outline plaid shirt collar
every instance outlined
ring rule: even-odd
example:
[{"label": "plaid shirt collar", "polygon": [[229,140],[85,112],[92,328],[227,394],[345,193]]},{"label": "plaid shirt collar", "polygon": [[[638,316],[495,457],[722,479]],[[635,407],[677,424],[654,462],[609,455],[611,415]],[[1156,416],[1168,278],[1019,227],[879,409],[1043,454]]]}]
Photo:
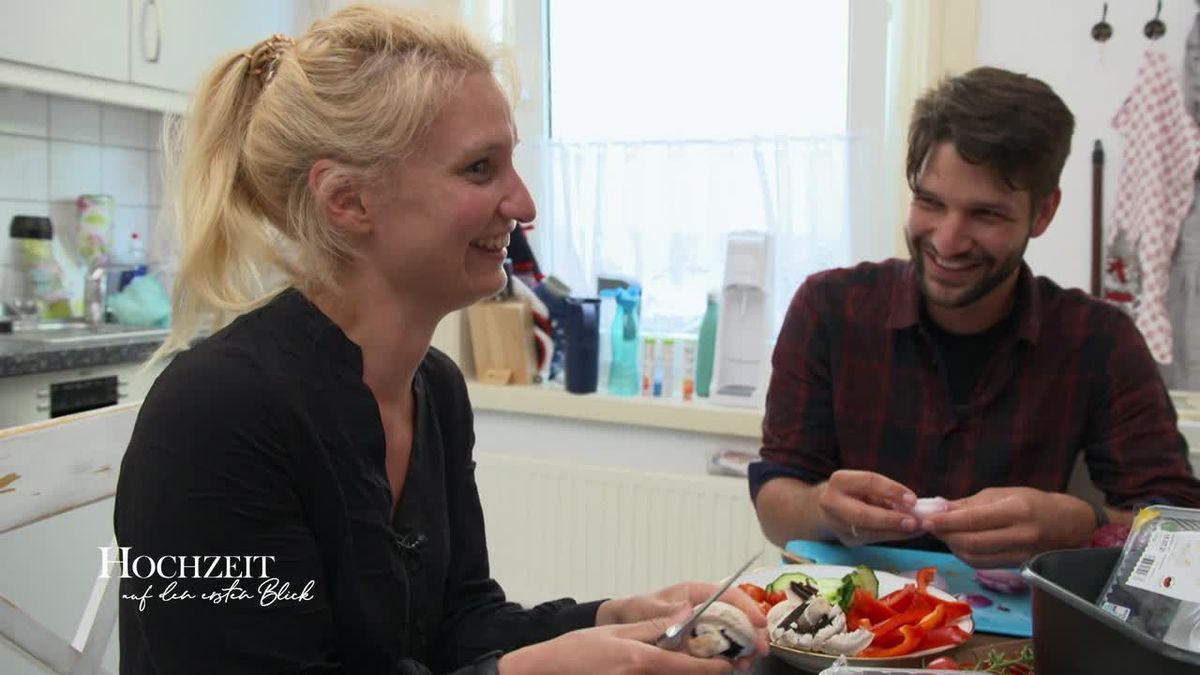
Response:
[{"label": "plaid shirt collar", "polygon": [[[905,268],[891,290],[887,328],[894,330],[904,330],[918,325],[920,321],[921,294],[916,275],[916,267],[911,260],[905,262]],[[1041,304],[1038,287],[1034,276],[1026,263],[1022,261],[1016,286],[1017,297],[1016,308],[1018,315],[1016,337],[1036,346],[1040,331],[1041,321]]]}]

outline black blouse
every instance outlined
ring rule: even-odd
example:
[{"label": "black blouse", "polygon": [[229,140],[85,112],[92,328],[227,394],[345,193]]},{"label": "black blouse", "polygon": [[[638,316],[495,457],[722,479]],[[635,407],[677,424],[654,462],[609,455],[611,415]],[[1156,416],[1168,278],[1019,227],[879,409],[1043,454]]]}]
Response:
[{"label": "black blouse", "polygon": [[410,464],[398,507],[394,511],[385,465],[385,440],[376,400],[362,380],[362,351],[300,293],[291,289],[175,358],[157,380],[142,406],[122,467],[116,496],[115,527],[129,576],[121,581],[120,622],[121,673],[492,673],[498,654],[594,624],[598,603],[579,604],[564,599],[525,609],[508,601],[489,573],[483,518],[474,477],[472,413],[462,375],[450,359],[432,348],[416,372],[414,435]]}]

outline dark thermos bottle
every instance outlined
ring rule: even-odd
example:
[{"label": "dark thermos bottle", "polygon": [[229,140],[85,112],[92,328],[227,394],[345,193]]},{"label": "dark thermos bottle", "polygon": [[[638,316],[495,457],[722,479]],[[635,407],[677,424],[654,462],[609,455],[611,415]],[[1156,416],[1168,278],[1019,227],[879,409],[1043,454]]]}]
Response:
[{"label": "dark thermos bottle", "polygon": [[592,393],[596,391],[598,382],[599,332],[599,298],[580,298],[566,297],[565,348],[566,352],[565,383],[568,392],[580,394]]}]

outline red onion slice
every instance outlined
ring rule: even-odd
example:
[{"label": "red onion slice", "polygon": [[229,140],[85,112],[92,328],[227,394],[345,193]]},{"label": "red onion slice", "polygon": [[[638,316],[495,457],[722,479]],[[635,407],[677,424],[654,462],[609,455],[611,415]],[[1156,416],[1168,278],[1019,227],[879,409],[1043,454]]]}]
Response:
[{"label": "red onion slice", "polygon": [[1029,593],[1029,587],[1019,573],[1013,570],[1003,569],[988,569],[975,571],[974,580],[981,586],[987,589],[1001,593],[1016,595],[1023,595]]},{"label": "red onion slice", "polygon": [[978,594],[960,593],[955,596],[957,600],[964,602],[976,609],[989,607],[993,604],[992,600],[984,595]]}]

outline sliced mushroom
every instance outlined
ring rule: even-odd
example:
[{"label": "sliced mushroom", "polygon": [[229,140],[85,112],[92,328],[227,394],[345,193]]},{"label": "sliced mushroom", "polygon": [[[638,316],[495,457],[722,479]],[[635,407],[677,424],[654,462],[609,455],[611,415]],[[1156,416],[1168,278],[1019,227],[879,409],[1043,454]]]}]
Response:
[{"label": "sliced mushroom", "polygon": [[683,650],[693,656],[704,658],[719,656],[731,659],[735,659],[751,654],[755,647],[756,632],[747,616],[739,609],[729,604],[718,601],[708,607],[693,626],[690,634],[684,641]]},{"label": "sliced mushroom", "polygon": [[876,635],[869,630],[860,628],[852,632],[832,636],[821,645],[820,650],[831,654],[843,654],[847,656],[856,656],[870,645]]}]

